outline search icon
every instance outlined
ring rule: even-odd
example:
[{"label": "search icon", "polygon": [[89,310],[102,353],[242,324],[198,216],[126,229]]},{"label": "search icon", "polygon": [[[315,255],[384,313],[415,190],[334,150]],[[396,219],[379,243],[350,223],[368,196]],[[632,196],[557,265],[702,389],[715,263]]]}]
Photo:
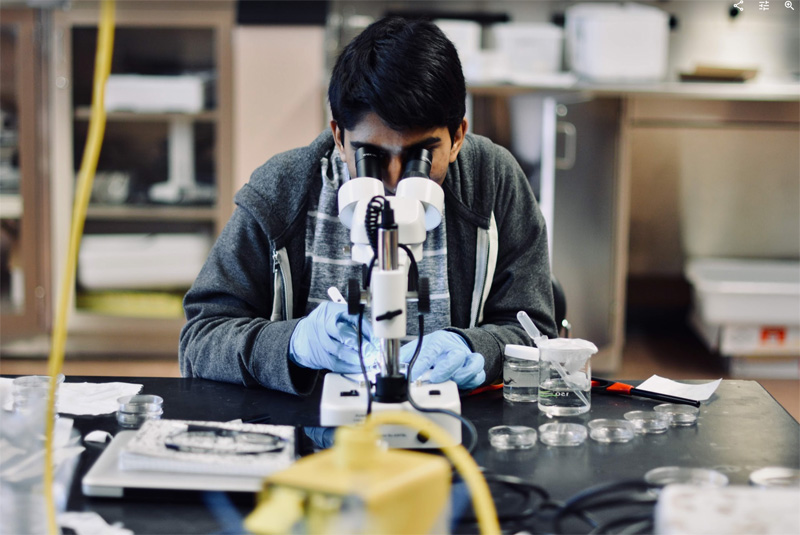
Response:
[{"label": "search icon", "polygon": [[794,10],[793,6],[792,1],[787,0],[784,5],[785,5],[786,8]]}]

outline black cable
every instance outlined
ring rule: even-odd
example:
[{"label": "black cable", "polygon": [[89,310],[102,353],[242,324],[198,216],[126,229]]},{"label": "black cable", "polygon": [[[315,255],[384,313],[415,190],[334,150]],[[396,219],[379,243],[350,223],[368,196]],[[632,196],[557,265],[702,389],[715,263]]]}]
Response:
[{"label": "black cable", "polygon": [[436,408],[425,408],[418,405],[413,399],[411,395],[411,386],[413,382],[411,379],[413,366],[419,355],[422,344],[424,329],[424,323],[423,314],[418,314],[419,326],[419,336],[414,354],[407,368],[408,400],[412,407],[420,412],[427,413],[436,413],[448,415],[458,419],[462,423],[469,433],[470,437],[470,442],[466,448],[471,455],[474,451],[478,442],[478,433],[473,423],[469,420],[460,414],[446,409]]},{"label": "black cable", "polygon": [[654,514],[650,514],[648,519],[644,519],[637,523],[632,524],[627,528],[619,533],[621,535],[630,535],[649,534],[654,532]]},{"label": "black cable", "polygon": [[498,474],[484,470],[483,469],[484,478],[488,481],[490,480],[503,483],[509,486],[516,486],[523,487],[539,495],[545,503],[550,503],[550,495],[545,489],[538,485],[526,481],[521,478],[514,476],[502,474]]},{"label": "black cable", "polygon": [[408,290],[417,291],[418,289],[418,281],[419,277],[418,266],[412,252],[409,247],[403,244],[398,244],[398,247],[402,248],[406,252],[408,257],[410,261],[409,280],[413,282],[414,287]]},{"label": "black cable", "polygon": [[[588,535],[599,535],[607,533],[612,529],[623,526],[630,525],[629,527],[634,527],[638,528],[640,525],[644,525],[648,526],[652,525],[653,513],[649,512],[650,513],[642,513],[635,515],[631,515],[610,520],[601,524],[591,531],[590,531]],[[633,532],[635,533],[639,531],[638,530]]]},{"label": "black cable", "polygon": [[368,239],[374,254],[376,257],[378,253],[378,246],[377,241],[379,220],[383,206],[386,201],[385,197],[379,195],[372,197],[367,206],[365,216],[365,227]]},{"label": "black cable", "polygon": [[[564,533],[562,522],[568,516],[576,516],[584,520],[586,511],[592,509],[616,507],[630,505],[649,505],[655,503],[655,499],[649,495],[640,495],[639,493],[645,492],[657,487],[640,479],[609,482],[595,486],[578,493],[566,501],[562,507],[556,511],[553,521],[556,534]],[[613,497],[609,496],[610,493],[628,492],[628,495]],[[594,524],[593,530],[600,529],[600,525]],[[601,500],[593,502],[599,496]]]},{"label": "black cable", "polygon": [[565,508],[575,507],[583,502],[590,500],[596,496],[604,495],[605,493],[626,490],[648,491],[654,488],[658,488],[658,486],[650,484],[641,479],[633,479],[629,480],[614,481],[597,485],[584,490],[574,495],[565,502]]},{"label": "black cable", "polygon": [[367,406],[366,415],[371,414],[372,399],[371,388],[371,383],[367,372],[362,349],[363,334],[362,327],[363,316],[365,307],[362,303],[359,307],[358,324],[358,351],[359,361],[366,388],[367,402]]},{"label": "black cable", "polygon": [[[536,492],[528,488],[514,484],[509,484],[501,480],[484,475],[488,485],[491,487],[498,484],[504,488],[505,492],[498,492],[497,489],[489,489],[496,507],[498,521],[502,523],[509,522],[516,522],[534,517],[539,511],[543,502],[540,495]],[[516,503],[509,503],[511,497],[507,494],[509,490],[522,498],[523,502],[519,506],[517,511],[508,512],[503,511],[502,505],[517,507]],[[473,511],[470,513],[464,514],[458,519],[459,523],[476,523],[478,520]],[[539,497],[538,503],[535,499]]]}]

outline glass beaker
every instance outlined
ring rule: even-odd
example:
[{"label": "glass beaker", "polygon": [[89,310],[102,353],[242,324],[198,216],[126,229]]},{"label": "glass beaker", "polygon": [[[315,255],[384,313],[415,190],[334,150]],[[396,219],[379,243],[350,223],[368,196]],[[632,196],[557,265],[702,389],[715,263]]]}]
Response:
[{"label": "glass beaker", "polygon": [[556,338],[537,341],[540,352],[540,360],[538,402],[540,410],[548,416],[568,416],[586,413],[590,410],[591,390],[591,373],[590,356],[598,351],[593,343],[580,339]]},{"label": "glass beaker", "polygon": [[514,402],[537,402],[539,375],[539,350],[534,347],[507,344],[505,348],[505,353],[503,365],[503,399]]},{"label": "glass beaker", "polygon": [[[34,410],[42,410],[46,405],[49,396],[51,376],[45,375],[32,375],[30,376],[21,376],[13,379],[12,384],[13,408],[14,412],[24,413]],[[55,396],[55,404],[57,409],[58,390],[66,377],[62,374],[58,374],[55,379],[56,383]]]}]

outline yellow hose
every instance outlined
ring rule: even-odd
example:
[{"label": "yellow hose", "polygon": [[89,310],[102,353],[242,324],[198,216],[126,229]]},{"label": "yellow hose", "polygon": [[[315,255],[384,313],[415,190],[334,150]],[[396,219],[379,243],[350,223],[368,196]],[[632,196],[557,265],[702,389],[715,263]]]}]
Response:
[{"label": "yellow hose", "polygon": [[372,429],[381,425],[404,425],[424,434],[441,446],[443,452],[463,478],[470,492],[479,527],[482,534],[499,535],[501,532],[495,507],[487,484],[474,460],[463,446],[455,444],[449,434],[431,421],[415,413],[398,411],[394,412],[371,413],[365,421],[365,426]]},{"label": "yellow hose", "polygon": [[49,374],[51,378],[48,404],[45,422],[46,427],[44,481],[44,491],[48,522],[48,532],[52,535],[60,533],[58,528],[53,493],[54,472],[53,461],[53,439],[55,412],[56,377],[61,373],[64,361],[68,314],[74,288],[79,248],[94,177],[104,136],[106,117],[104,102],[106,82],[110,73],[113,48],[115,0],[102,0],[96,54],[89,130],[77,181],[66,261],[62,273],[48,365]]}]

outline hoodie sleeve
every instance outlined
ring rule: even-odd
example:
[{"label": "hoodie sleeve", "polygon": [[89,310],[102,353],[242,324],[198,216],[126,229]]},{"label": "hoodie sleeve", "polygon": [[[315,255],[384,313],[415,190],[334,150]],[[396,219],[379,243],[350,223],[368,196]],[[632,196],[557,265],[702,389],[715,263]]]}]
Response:
[{"label": "hoodie sleeve", "polygon": [[493,214],[497,225],[498,243],[497,262],[480,323],[473,328],[451,328],[466,339],[473,350],[484,355],[487,382],[492,383],[501,376],[505,344],[532,345],[531,340],[516,319],[517,312],[524,309],[543,333],[550,337],[556,336],[546,228],[545,222],[526,177],[519,165],[508,151],[484,139],[472,158],[473,168],[463,170],[462,177],[470,176],[475,181],[490,181],[485,184],[474,186],[475,195],[485,204],[481,208],[477,202],[473,209]]},{"label": "hoodie sleeve", "polygon": [[298,367],[288,360],[289,341],[298,320],[270,321],[273,299],[273,280],[272,247],[261,221],[247,206],[258,206],[258,195],[252,187],[246,185],[237,195],[237,208],[212,249],[206,263],[183,301],[187,322],[180,334],[179,361],[182,375],[254,386],[258,385],[295,394],[308,394],[314,388],[319,372]]}]

